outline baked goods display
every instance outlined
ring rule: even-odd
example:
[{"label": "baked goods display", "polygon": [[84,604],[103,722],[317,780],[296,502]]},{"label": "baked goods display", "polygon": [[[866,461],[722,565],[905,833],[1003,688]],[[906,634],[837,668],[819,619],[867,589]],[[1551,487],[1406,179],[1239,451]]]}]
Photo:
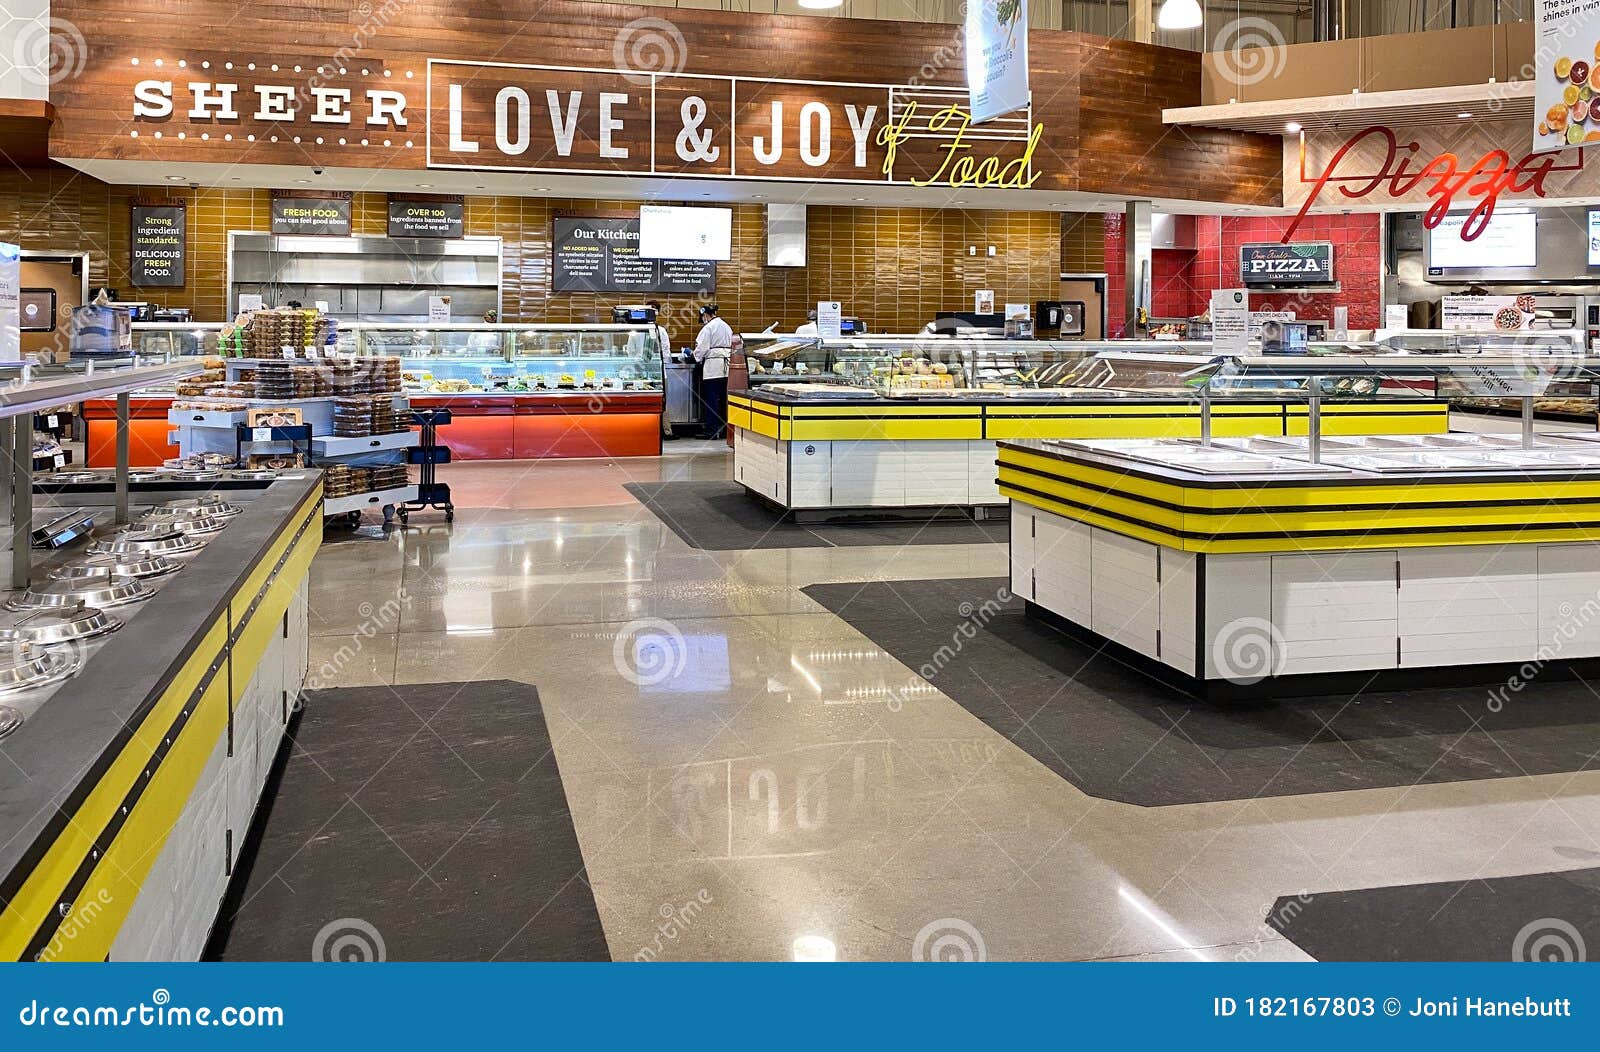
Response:
[{"label": "baked goods display", "polygon": [[250,357],[282,359],[286,349],[297,357],[305,357],[308,348],[319,350],[332,342],[337,333],[335,321],[316,309],[287,308],[273,308],[253,312],[244,317],[245,343]]},{"label": "baked goods display", "polygon": [[341,437],[358,437],[391,434],[405,429],[400,415],[395,408],[393,395],[382,395],[339,398],[335,400],[333,412],[333,430],[335,435]]},{"label": "baked goods display", "polygon": [[407,486],[406,466],[402,465],[388,465],[364,467],[339,464],[327,467],[324,473],[325,498],[334,499]]}]

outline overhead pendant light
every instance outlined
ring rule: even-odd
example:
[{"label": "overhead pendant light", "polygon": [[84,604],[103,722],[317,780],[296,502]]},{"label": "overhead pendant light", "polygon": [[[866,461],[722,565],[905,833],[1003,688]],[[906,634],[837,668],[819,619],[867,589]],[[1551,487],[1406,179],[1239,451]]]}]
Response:
[{"label": "overhead pendant light", "polygon": [[798,0],[798,6],[805,9],[820,10],[833,9],[842,6],[844,0]]},{"label": "overhead pendant light", "polygon": [[1199,28],[1203,25],[1203,13],[1197,0],[1165,0],[1159,11],[1157,19],[1158,27],[1164,30],[1185,30]]}]

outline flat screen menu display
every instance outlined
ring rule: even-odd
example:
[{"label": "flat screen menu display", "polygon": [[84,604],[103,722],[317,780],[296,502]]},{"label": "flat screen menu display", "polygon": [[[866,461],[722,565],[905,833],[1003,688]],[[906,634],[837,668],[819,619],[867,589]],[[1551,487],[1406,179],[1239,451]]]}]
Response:
[{"label": "flat screen menu display", "polygon": [[1497,211],[1479,235],[1472,240],[1463,240],[1462,233],[1467,214],[1449,214],[1430,233],[1429,268],[1434,269],[1484,269],[1531,268],[1537,265],[1537,214],[1533,212],[1517,212]]}]

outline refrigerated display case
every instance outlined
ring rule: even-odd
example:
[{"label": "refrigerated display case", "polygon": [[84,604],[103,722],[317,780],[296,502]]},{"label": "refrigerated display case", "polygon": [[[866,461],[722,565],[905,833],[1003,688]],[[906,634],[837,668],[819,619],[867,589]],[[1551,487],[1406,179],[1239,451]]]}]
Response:
[{"label": "refrigerated display case", "polygon": [[457,459],[531,459],[547,457],[637,456],[660,454],[664,368],[657,333],[650,325],[477,325],[427,326],[357,324],[340,327],[340,350],[359,355],[388,355],[400,357],[403,386],[416,409],[450,408],[453,422],[439,428],[439,439]]},{"label": "refrigerated display case", "polygon": [[[643,325],[433,324],[340,323],[334,353],[356,356],[393,356],[401,359],[403,387],[414,409],[450,408],[453,422],[439,428],[439,442],[452,448],[454,459],[495,459],[659,455],[663,389],[662,351],[653,327]],[[214,354],[221,324],[151,324],[134,325],[135,346],[170,348],[176,354]],[[178,452],[165,444],[168,403],[154,397],[135,409],[138,464],[157,464]],[[102,408],[85,406],[86,417]]]},{"label": "refrigerated display case", "polygon": [[[1241,359],[1223,363],[1201,390],[1212,413],[1255,400],[1261,387],[1233,384],[1240,375],[1273,383],[1287,405],[1303,408],[1310,433],[1067,439],[1001,441],[998,445],[998,489],[1010,503],[1010,585],[1032,616],[1096,645],[1114,644],[1127,661],[1210,701],[1380,688],[1404,682],[1498,681],[1490,666],[1600,658],[1600,635],[1560,615],[1600,583],[1600,445],[1596,431],[1536,433],[1530,410],[1522,434],[1329,432],[1330,409],[1391,409],[1395,418],[1430,401],[1402,380],[1426,379],[1441,400],[1492,392],[1529,405],[1556,385],[1600,379],[1591,361],[1475,353]],[[1358,388],[1326,381],[1362,378],[1372,381]],[[1355,603],[1360,616],[1326,617]]]}]

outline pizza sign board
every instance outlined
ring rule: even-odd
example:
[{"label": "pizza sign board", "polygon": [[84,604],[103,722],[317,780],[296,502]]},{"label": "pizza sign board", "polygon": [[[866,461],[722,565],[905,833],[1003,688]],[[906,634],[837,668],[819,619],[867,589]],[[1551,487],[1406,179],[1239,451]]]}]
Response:
[{"label": "pizza sign board", "polygon": [[1334,282],[1334,245],[1330,242],[1294,242],[1286,243],[1243,244],[1240,248],[1240,279],[1244,285],[1295,285],[1330,284]]}]

